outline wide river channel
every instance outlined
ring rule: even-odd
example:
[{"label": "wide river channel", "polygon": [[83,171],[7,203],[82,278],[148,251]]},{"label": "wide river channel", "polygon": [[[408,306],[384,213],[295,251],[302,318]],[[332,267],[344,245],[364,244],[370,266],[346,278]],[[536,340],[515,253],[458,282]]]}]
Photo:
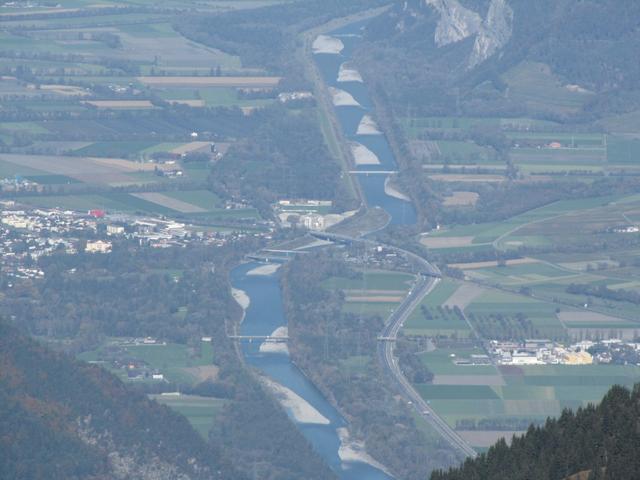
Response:
[{"label": "wide river channel", "polygon": [[[317,44],[324,53],[317,52],[314,56],[323,77],[333,96],[336,114],[344,135],[361,160],[356,169],[360,173],[355,174],[369,205],[383,207],[391,216],[390,224],[401,225],[416,223],[416,212],[411,202],[385,194],[388,173],[397,170],[397,165],[385,136],[377,132],[375,122],[368,121],[375,118],[371,101],[366,87],[348,63],[354,50],[362,39],[362,23],[356,23],[330,33]],[[277,384],[275,388],[286,389],[285,407],[291,418],[319,454],[342,480],[389,480],[389,476],[374,466],[364,462],[340,457],[341,436],[339,432],[347,426],[343,418],[292,362],[286,352],[267,351],[259,340],[252,343],[243,343],[242,350],[245,360]],[[238,266],[231,273],[231,283],[234,289],[241,290],[249,301],[240,330],[241,335],[258,336],[270,335],[287,324],[284,313],[278,272],[264,274],[263,264],[253,262]],[[304,403],[303,407],[294,407],[295,403]]]}]

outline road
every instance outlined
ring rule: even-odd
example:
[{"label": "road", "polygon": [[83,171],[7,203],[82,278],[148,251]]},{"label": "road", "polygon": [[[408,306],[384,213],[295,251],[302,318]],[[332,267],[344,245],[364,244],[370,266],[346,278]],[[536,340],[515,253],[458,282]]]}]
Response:
[{"label": "road", "polygon": [[406,256],[415,262],[422,273],[418,275],[418,280],[402,303],[391,313],[380,336],[377,348],[377,352],[380,363],[392,379],[397,389],[409,406],[430,425],[457,451],[461,453],[466,457],[477,457],[475,450],[446,423],[430,406],[413,387],[402,372],[394,355],[395,342],[404,323],[427,295],[431,293],[440,280],[440,270],[418,255],[395,246],[382,244],[371,240],[324,232],[314,232],[310,235],[321,239],[344,243],[363,243],[370,246],[381,246]]},{"label": "road", "polygon": [[378,356],[381,363],[393,379],[396,386],[408,404],[448,442],[451,446],[465,456],[473,457],[477,455],[474,449],[451,428],[431,407],[413,387],[402,372],[394,353],[395,340],[404,323],[413,311],[429,293],[433,290],[440,280],[437,278],[420,275],[420,278],[410,293],[396,310],[391,314],[383,331],[380,336],[389,340],[378,341]]}]

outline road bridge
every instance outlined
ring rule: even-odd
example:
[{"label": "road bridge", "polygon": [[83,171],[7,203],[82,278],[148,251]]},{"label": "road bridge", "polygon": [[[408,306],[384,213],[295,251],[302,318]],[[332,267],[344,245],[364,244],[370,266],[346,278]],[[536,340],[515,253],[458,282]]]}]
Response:
[{"label": "road bridge", "polygon": [[258,341],[263,341],[273,343],[283,343],[288,342],[289,338],[288,336],[275,336],[253,335],[229,335],[228,338],[238,341],[246,340],[250,342],[254,341],[254,340]]}]

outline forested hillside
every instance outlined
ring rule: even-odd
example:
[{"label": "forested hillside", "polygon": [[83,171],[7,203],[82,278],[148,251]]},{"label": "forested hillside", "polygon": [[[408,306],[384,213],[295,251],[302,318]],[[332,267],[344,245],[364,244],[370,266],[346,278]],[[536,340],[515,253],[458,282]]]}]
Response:
[{"label": "forested hillside", "polygon": [[353,0],[346,2],[339,0],[314,0],[310,1],[300,1],[254,9],[249,11],[232,11],[219,15],[198,15],[184,17],[176,23],[176,27],[183,35],[194,40],[239,56],[244,67],[260,67],[276,73],[283,74],[297,82],[301,81],[301,66],[294,61],[293,53],[298,41],[296,34],[327,22],[334,18],[348,15],[369,8],[374,8],[387,3],[380,0]]},{"label": "forested hillside", "polygon": [[589,406],[575,412],[565,411],[559,419],[549,420],[544,427],[531,427],[524,436],[515,438],[509,448],[503,439],[476,460],[469,460],[460,468],[446,472],[436,472],[431,476],[431,480],[472,480],[477,479],[508,480],[557,480],[577,477],[590,480],[601,479],[616,480],[638,478],[640,470],[640,458],[637,454],[640,444],[640,435],[638,427],[640,420],[640,389],[637,385],[632,391],[622,387],[613,387],[598,406]]},{"label": "forested hillside", "polygon": [[0,322],[0,479],[122,479],[127,478],[167,480],[180,479],[239,479],[244,477],[228,465],[219,452],[205,442],[191,427],[185,418],[139,394],[135,394],[105,370],[75,361],[64,355],[54,353],[19,333],[12,327]]},{"label": "forested hillside", "polygon": [[524,0],[465,0],[439,3],[425,0],[398,3],[388,14],[380,17],[367,28],[367,37],[371,43],[362,54],[362,61],[370,74],[375,71],[386,93],[406,108],[408,102],[416,109],[438,115],[459,111],[510,114],[517,115],[525,113],[523,104],[508,95],[509,79],[504,75],[524,61],[547,66],[560,84],[573,85],[576,92],[589,91],[598,94],[585,104],[581,113],[586,118],[604,112],[630,111],[640,104],[637,86],[640,79],[640,70],[634,58],[640,42],[637,20],[640,15],[640,3],[629,0],[618,1],[546,0],[532,2]]}]

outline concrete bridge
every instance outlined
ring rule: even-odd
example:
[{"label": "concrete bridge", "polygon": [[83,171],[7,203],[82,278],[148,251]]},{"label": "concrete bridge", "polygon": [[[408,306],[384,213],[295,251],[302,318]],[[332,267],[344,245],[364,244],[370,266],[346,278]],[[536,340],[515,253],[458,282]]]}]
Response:
[{"label": "concrete bridge", "polygon": [[250,342],[255,341],[253,340],[260,341],[264,341],[272,343],[283,343],[288,342],[289,338],[288,336],[279,336],[247,335],[229,335],[228,338],[239,341],[246,340]]}]

